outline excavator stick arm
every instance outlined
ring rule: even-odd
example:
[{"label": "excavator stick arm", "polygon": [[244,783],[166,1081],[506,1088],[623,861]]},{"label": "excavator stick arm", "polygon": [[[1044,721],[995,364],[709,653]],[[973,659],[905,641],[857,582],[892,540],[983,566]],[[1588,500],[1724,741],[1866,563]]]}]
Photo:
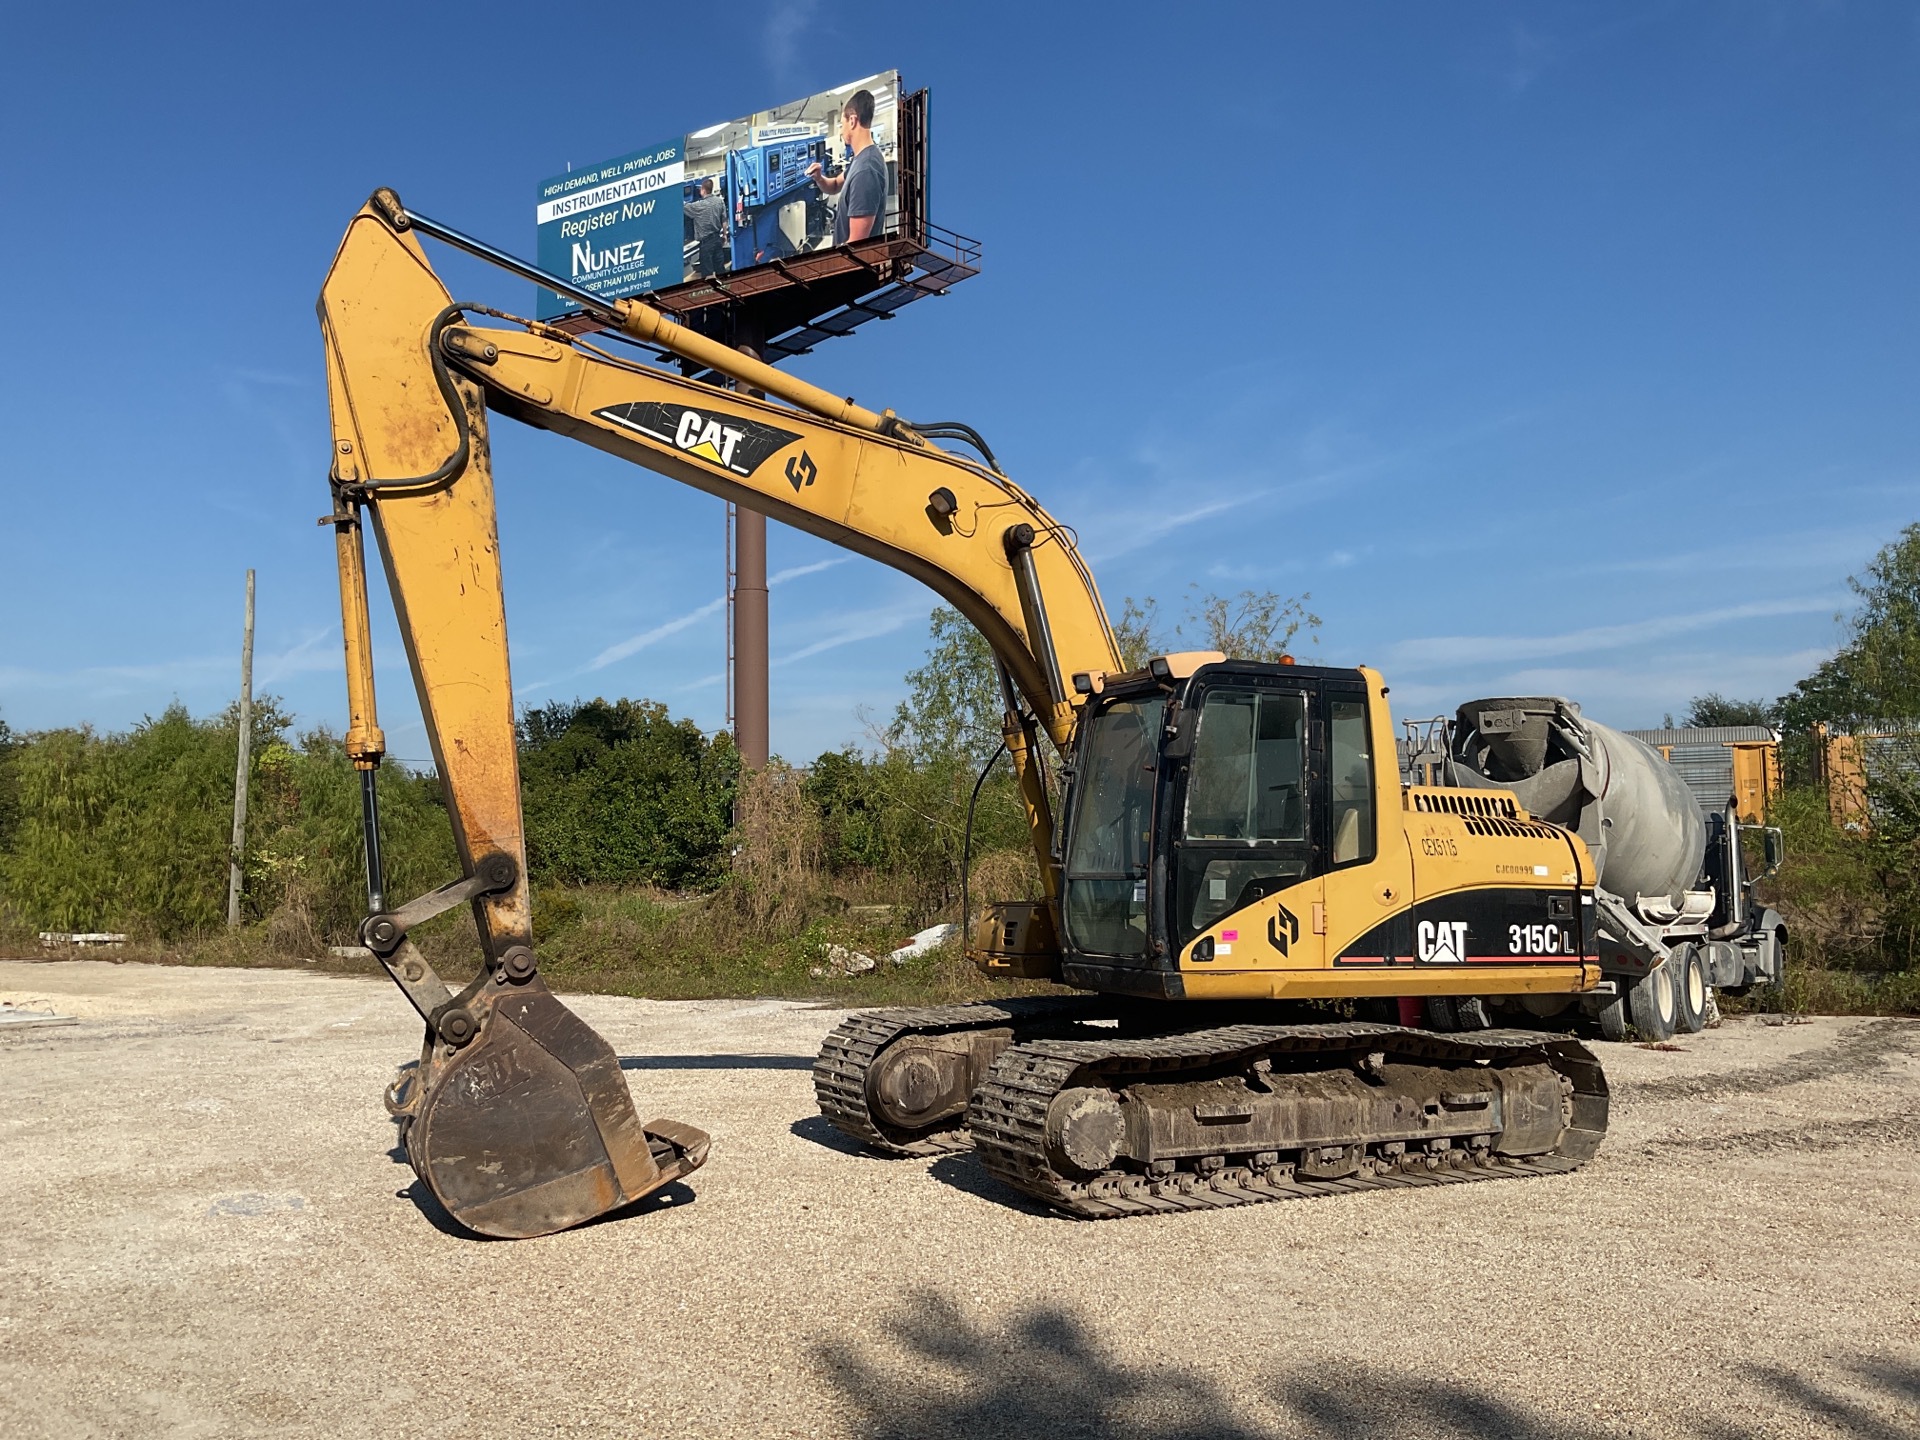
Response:
[{"label": "excavator stick arm", "polygon": [[[426,332],[448,303],[417,242],[364,213],[354,220],[319,303],[331,401],[334,507],[351,709],[348,750],[370,779],[385,746],[374,708],[362,523],[374,531],[467,880],[366,919],[362,936],[428,1022],[422,1058],[395,1107],[414,1169],[457,1221],[484,1234],[520,1237],[566,1228],[633,1201],[700,1164],[707,1137],[670,1121],[641,1125],[613,1050],[547,990],[534,961],[513,705],[484,392],[478,384],[431,362]],[[408,927],[462,900],[470,901],[486,957],[472,983],[450,996],[407,936]],[[421,315],[424,306],[429,326],[395,330],[391,317]],[[370,892],[380,889],[370,815]],[[356,243],[376,231],[382,243]]]}]

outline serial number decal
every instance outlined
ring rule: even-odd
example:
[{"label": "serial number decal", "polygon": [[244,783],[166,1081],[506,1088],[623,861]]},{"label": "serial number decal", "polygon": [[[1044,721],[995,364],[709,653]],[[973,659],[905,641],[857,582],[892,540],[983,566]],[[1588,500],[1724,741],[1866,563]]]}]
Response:
[{"label": "serial number decal", "polygon": [[1509,952],[1516,955],[1572,955],[1578,952],[1570,932],[1559,926],[1551,924],[1515,925],[1508,926]]},{"label": "serial number decal", "polygon": [[1448,836],[1423,836],[1420,840],[1421,852],[1427,856],[1457,858],[1459,853],[1455,838]]}]

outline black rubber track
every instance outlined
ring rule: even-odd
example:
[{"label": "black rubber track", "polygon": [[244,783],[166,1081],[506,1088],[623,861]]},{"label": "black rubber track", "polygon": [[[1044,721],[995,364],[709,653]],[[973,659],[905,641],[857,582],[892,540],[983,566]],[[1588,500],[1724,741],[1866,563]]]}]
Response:
[{"label": "black rubber track", "polygon": [[[1451,1037],[1391,1026],[1356,1023],[1296,1026],[1233,1026],[1150,1039],[1072,1040],[1041,1039],[1016,1044],[1001,1056],[972,1100],[967,1117],[975,1148],[988,1173],[1013,1188],[1075,1217],[1104,1218],[1205,1209],[1405,1187],[1560,1173],[1576,1169],[1598,1149],[1607,1124],[1607,1087],[1599,1063],[1584,1046],[1570,1039],[1514,1029]],[[1258,1172],[1239,1165],[1153,1177],[1125,1170],[1077,1181],[1057,1172],[1045,1153],[1044,1128],[1048,1107],[1059,1092],[1078,1084],[1123,1085],[1139,1079],[1173,1079],[1180,1073],[1251,1064],[1262,1057],[1324,1053],[1330,1057],[1378,1049],[1406,1058],[1447,1064],[1545,1061],[1572,1083],[1572,1123],[1555,1153],[1523,1157],[1451,1151],[1441,1168],[1427,1168],[1431,1157],[1367,1158],[1359,1174],[1339,1180],[1296,1179],[1289,1165]]]},{"label": "black rubber track", "polygon": [[867,1106],[866,1077],[879,1052],[906,1034],[936,1034],[1011,1026],[1018,1041],[1021,1032],[1103,1013],[1087,996],[1022,998],[999,1002],[976,1002],[937,1007],[899,1008],[862,1012],[849,1017],[826,1038],[812,1070],[819,1110],[837,1129],[883,1155],[902,1157],[939,1155],[967,1149],[971,1143],[964,1126],[964,1114],[957,1114],[936,1130],[908,1136],[883,1126]]}]

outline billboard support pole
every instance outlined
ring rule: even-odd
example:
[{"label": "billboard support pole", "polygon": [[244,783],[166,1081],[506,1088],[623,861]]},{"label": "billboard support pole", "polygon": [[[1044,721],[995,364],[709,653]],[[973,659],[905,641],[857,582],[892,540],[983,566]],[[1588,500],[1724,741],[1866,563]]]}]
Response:
[{"label": "billboard support pole", "polygon": [[[765,514],[740,505],[734,513],[733,690],[736,745],[744,768],[763,769],[770,756],[769,625]],[[735,336],[737,348],[757,361],[760,357],[759,334],[743,325]],[[762,390],[740,385],[740,392],[758,400],[765,397]]]},{"label": "billboard support pole", "polygon": [[735,503],[729,500],[724,503],[724,535],[723,544],[725,611],[725,727],[729,733],[736,733],[736,700],[735,696],[736,652],[735,642],[736,628],[735,617],[737,582],[735,534],[737,516]]}]

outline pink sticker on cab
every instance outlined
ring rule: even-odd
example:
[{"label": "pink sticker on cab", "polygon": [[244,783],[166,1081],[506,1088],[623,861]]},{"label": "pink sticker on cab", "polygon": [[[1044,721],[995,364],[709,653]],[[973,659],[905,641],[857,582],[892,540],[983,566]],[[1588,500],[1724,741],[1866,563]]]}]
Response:
[{"label": "pink sticker on cab", "polygon": [[1221,942],[1228,943],[1238,942],[1239,936],[1237,929],[1221,930],[1219,938]]}]

